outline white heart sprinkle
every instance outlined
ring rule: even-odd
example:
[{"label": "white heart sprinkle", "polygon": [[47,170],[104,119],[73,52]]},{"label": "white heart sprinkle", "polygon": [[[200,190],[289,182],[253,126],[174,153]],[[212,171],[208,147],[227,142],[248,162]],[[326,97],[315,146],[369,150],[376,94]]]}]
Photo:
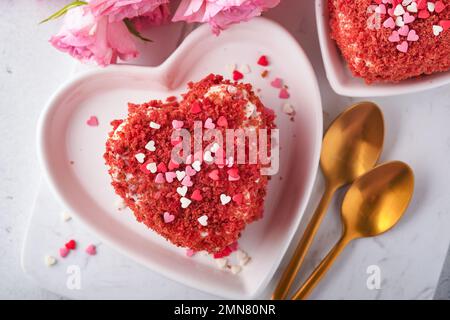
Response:
[{"label": "white heart sprinkle", "polygon": [[237,265],[232,265],[230,271],[231,269],[232,274],[236,274],[240,273],[242,269],[241,266]]},{"label": "white heart sprinkle", "polygon": [[429,2],[427,3],[427,7],[430,12],[434,12],[435,10],[435,3]]},{"label": "white heart sprinkle", "polygon": [[418,11],[417,3],[415,2],[407,6],[407,11],[414,13],[417,13]]},{"label": "white heart sprinkle", "polygon": [[55,264],[56,263],[56,259],[52,256],[47,255],[47,256],[44,257],[44,261],[47,266],[51,266]]},{"label": "white heart sprinkle", "polygon": [[141,153],[139,153],[135,155],[136,160],[140,163],[143,163],[145,159],[145,154]]},{"label": "white heart sprinkle", "polygon": [[191,203],[192,201],[190,199],[183,197],[181,199],[180,197],[181,207],[184,209],[188,207]]},{"label": "white heart sprinkle", "polygon": [[405,24],[402,17],[400,17],[400,16],[396,18],[395,22],[396,26],[401,27],[405,25]]},{"label": "white heart sprinkle", "polygon": [[203,156],[204,160],[207,162],[213,162],[213,160],[214,160],[212,155],[211,152],[212,151],[206,151]]},{"label": "white heart sprinkle", "polygon": [[187,186],[182,186],[184,187],[179,187],[176,189],[177,193],[183,197],[186,195],[188,189]]},{"label": "white heart sprinkle", "polygon": [[283,105],[282,109],[284,113],[289,115],[293,113],[294,113],[294,109],[292,105],[290,103],[287,103],[283,104]]},{"label": "white heart sprinkle", "polygon": [[237,88],[236,87],[232,85],[228,85],[227,88],[228,93],[233,94],[235,94],[237,92]]},{"label": "white heart sprinkle", "polygon": [[402,5],[400,4],[398,4],[395,9],[394,11],[394,15],[396,16],[400,16],[404,14],[405,12],[405,11]]},{"label": "white heart sprinkle", "polygon": [[238,70],[242,73],[245,74],[249,74],[251,71],[251,69],[249,65],[247,64],[243,64],[245,65],[241,65]]},{"label": "white heart sprinkle", "polygon": [[155,163],[150,163],[146,165],[146,169],[150,171],[152,173],[156,173],[157,169],[157,164]]},{"label": "white heart sprinkle", "polygon": [[235,69],[236,71],[236,64],[229,64],[225,66],[226,70],[230,73],[232,73]]},{"label": "white heart sprinkle", "polygon": [[433,28],[433,33],[435,36],[439,36],[442,31],[443,31],[443,27],[439,25],[433,25],[432,30]]},{"label": "white heart sprinkle", "polygon": [[218,143],[214,143],[211,148],[210,150],[213,154],[214,153],[218,151],[220,147]]},{"label": "white heart sprinkle", "polygon": [[66,222],[72,219],[71,218],[71,217],[69,213],[65,211],[62,213],[62,218],[64,222]]},{"label": "white heart sprinkle", "polygon": [[221,258],[217,259],[214,259],[214,260],[216,264],[219,268],[223,269],[227,266],[228,262],[229,261],[225,258]]},{"label": "white heart sprinkle", "polygon": [[403,0],[402,3],[403,6],[407,6],[412,3],[413,0]]},{"label": "white heart sprinkle", "polygon": [[223,205],[224,205],[228,204],[231,200],[231,196],[228,196],[224,194],[221,194],[220,196],[220,200],[222,204]]},{"label": "white heart sprinkle", "polygon": [[146,144],[145,148],[150,151],[152,152],[156,150],[155,143],[153,140],[151,140]]},{"label": "white heart sprinkle", "polygon": [[201,167],[201,162],[197,160],[192,163],[192,168],[198,172],[200,171]]},{"label": "white heart sprinkle", "polygon": [[150,123],[150,127],[154,129],[160,129],[161,125],[152,121]]},{"label": "white heart sprinkle", "polygon": [[185,171],[181,171],[177,170],[176,172],[176,176],[179,181],[180,181],[184,178],[186,174]]},{"label": "white heart sprinkle", "polygon": [[114,203],[115,208],[120,211],[121,210],[123,210],[127,208],[127,206],[125,202],[122,198],[117,198]]},{"label": "white heart sprinkle", "polygon": [[203,215],[197,219],[199,223],[203,226],[207,226],[208,225],[207,220],[208,220],[208,216],[204,215]]}]

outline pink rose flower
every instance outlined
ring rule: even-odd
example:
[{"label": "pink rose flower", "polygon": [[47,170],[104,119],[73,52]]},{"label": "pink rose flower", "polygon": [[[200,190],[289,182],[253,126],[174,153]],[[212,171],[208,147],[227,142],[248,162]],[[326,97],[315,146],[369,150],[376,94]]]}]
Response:
[{"label": "pink rose flower", "polygon": [[[158,10],[155,15],[161,14],[161,10],[160,6],[165,6],[164,13],[168,14],[168,5],[169,0],[90,0],[89,4],[95,17],[108,16],[109,22],[121,21],[126,18],[132,19],[136,17],[147,16],[152,17],[155,10]],[[163,19],[155,19],[155,21],[163,22]]]},{"label": "pink rose flower", "polygon": [[182,0],[173,18],[173,21],[202,22],[208,22],[211,26],[213,32],[217,35],[232,24],[241,22],[242,21],[247,21],[256,16],[260,16],[263,11],[274,7],[279,4],[280,0]]},{"label": "pink rose flower", "polygon": [[83,62],[93,61],[102,66],[117,62],[118,57],[124,60],[135,58],[138,54],[134,41],[123,21],[109,22],[107,17],[96,18],[92,13],[87,5],[69,10],[66,15],[63,26],[57,34],[51,37],[50,42],[53,46],[63,52],[67,53]]}]

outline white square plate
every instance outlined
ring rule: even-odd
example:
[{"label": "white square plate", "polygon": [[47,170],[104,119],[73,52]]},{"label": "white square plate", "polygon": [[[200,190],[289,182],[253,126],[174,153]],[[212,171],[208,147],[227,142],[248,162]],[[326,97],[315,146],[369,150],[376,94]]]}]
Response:
[{"label": "white square plate", "polygon": [[450,71],[424,76],[414,78],[402,81],[398,83],[383,83],[367,85],[363,79],[353,76],[346,63],[341,55],[336,43],[330,36],[329,17],[327,6],[328,0],[316,0],[316,18],[318,33],[322,56],[327,78],[331,86],[336,93],[344,96],[361,97],[390,96],[417,92],[441,86],[450,83]]},{"label": "white square plate", "polygon": [[[257,296],[270,280],[286,250],[297,228],[308,200],[317,171],[322,137],[322,113],[319,89],[313,70],[303,51],[292,37],[278,25],[265,19],[255,19],[249,23],[238,25],[223,33],[218,37],[211,35],[208,26],[203,26],[191,33],[177,50],[159,67],[117,66],[92,70],[76,76],[58,90],[51,98],[41,116],[38,127],[38,154],[51,188],[66,208],[74,214],[105,241],[122,252],[165,276],[191,286],[220,296],[232,298],[249,298]],[[197,255],[193,258],[186,258],[184,249],[177,248],[143,225],[136,222],[130,211],[118,212],[114,205],[116,199],[103,158],[107,134],[111,130],[110,121],[126,117],[128,102],[140,103],[153,99],[163,98],[184,92],[188,81],[196,81],[213,72],[230,76],[225,66],[233,63],[251,65],[252,72],[245,75],[245,80],[262,90],[260,96],[265,105],[277,113],[277,124],[280,129],[280,172],[270,181],[264,219],[250,225],[244,232],[239,244],[252,256],[252,261],[238,276],[218,269],[210,256]],[[278,91],[269,85],[272,77],[282,77],[289,88],[291,94],[290,103],[296,107],[295,121],[281,111],[282,102],[278,97]],[[259,74],[264,69],[255,63],[261,54],[265,54],[271,59],[270,78],[264,79]],[[87,127],[86,120],[92,115],[97,116],[100,123],[98,127]]]}]

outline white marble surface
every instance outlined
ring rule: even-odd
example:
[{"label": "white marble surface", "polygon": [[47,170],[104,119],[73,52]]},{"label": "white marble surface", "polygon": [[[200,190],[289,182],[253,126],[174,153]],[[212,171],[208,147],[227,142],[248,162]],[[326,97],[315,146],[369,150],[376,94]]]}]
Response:
[{"label": "white marble surface", "polygon": [[[20,267],[19,255],[33,201],[39,186],[40,174],[35,155],[35,123],[43,104],[60,82],[66,79],[73,61],[53,50],[45,41],[56,28],[54,24],[37,26],[36,22],[54,10],[58,4],[47,1],[5,0],[0,3],[0,35],[1,45],[0,86],[1,112],[0,135],[5,150],[0,158],[0,213],[0,283],[0,298],[59,298],[63,295],[73,297],[119,297],[128,292],[128,297],[145,298],[205,298],[209,296],[168,281],[125,259],[106,246],[100,246],[98,256],[88,260],[81,256],[75,257],[85,268],[86,273],[99,281],[86,281],[87,289],[79,292],[56,290],[54,283],[61,286],[43,265],[42,254],[54,248],[41,247],[35,251],[33,272],[38,275],[38,285],[26,278]],[[450,192],[450,174],[448,170],[450,154],[450,130],[447,123],[450,118],[450,89],[445,87],[409,96],[375,99],[385,112],[387,129],[386,146],[381,160],[397,159],[409,162],[415,171],[417,184],[415,197],[407,215],[393,231],[378,238],[362,240],[350,245],[315,292],[312,298],[432,298],[450,241]],[[335,96],[326,81],[316,39],[312,1],[283,0],[282,4],[269,15],[288,28],[301,43],[314,64],[321,86],[326,125],[354,99]],[[337,209],[342,191],[334,203],[325,221],[317,242],[308,260],[307,269],[321,257],[338,236],[339,224]],[[91,235],[85,234],[75,220],[64,226],[59,220],[60,208],[50,207],[47,218],[39,220],[43,227],[42,239],[52,240],[52,236],[64,237],[74,233],[84,236],[85,241],[98,241]],[[379,265],[383,279],[380,290],[368,290],[366,286],[366,270],[369,265]],[[306,214],[306,219],[317,202],[322,181],[318,179],[316,190]],[[443,286],[438,290],[441,297],[448,297],[448,287]],[[40,288],[39,285],[57,291],[58,296]],[[59,265],[60,277],[66,271]],[[288,11],[299,14],[284,15]],[[442,279],[444,285],[450,281]]]}]

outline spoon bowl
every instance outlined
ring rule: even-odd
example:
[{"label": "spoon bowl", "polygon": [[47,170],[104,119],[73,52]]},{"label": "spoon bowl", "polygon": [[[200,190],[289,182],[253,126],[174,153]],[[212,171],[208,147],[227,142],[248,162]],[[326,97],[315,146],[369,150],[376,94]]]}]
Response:
[{"label": "spoon bowl", "polygon": [[402,216],[410,201],[413,193],[414,185],[414,178],[413,173],[410,167],[403,163],[398,161],[393,161],[377,167],[356,181],[349,189],[344,199],[342,206],[342,216],[345,232],[354,238],[361,237],[370,237],[378,235],[385,232],[394,226]]},{"label": "spoon bowl", "polygon": [[341,186],[350,183],[363,174],[372,169],[378,160],[382,150],[384,139],[384,121],[382,112],[376,104],[366,101],[353,105],[333,121],[326,133],[323,142],[323,148],[320,160],[320,164],[325,177],[332,185]]}]

